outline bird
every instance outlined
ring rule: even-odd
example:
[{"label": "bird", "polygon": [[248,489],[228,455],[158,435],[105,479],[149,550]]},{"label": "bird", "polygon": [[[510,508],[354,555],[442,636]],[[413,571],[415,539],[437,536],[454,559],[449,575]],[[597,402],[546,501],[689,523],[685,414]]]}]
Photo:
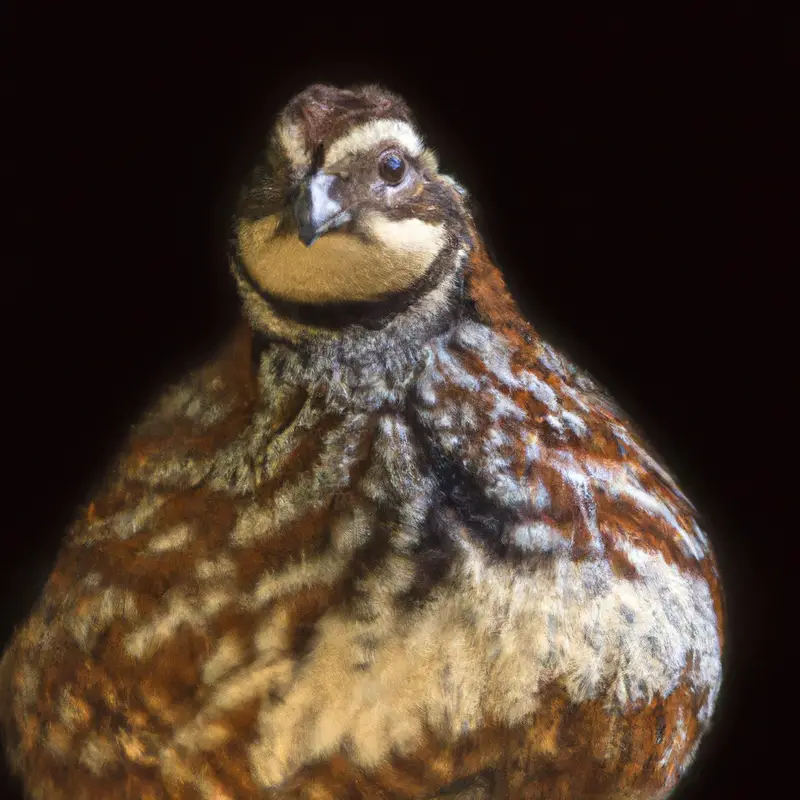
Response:
[{"label": "bird", "polygon": [[475,200],[456,178],[444,173],[405,99],[381,85],[312,85],[295,94],[264,126],[263,146],[235,204],[229,236],[229,270],[241,303],[240,319],[203,364],[162,389],[139,418],[87,502],[78,508],[38,601],[10,638],[0,663],[0,722],[7,760],[30,798],[378,799],[663,798],[680,783],[713,723],[723,681],[724,589],[704,520],[644,436],[597,381],[548,343],[520,310],[476,226]]}]

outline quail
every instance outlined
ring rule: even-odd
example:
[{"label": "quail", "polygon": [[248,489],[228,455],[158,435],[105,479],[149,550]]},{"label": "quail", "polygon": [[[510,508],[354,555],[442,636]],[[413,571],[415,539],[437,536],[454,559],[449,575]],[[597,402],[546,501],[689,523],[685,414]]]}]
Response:
[{"label": "quail", "polygon": [[11,639],[0,663],[0,721],[9,762],[32,799],[199,798],[213,799],[662,798],[677,786],[712,721],[722,677],[723,611],[719,571],[697,512],[641,435],[602,388],[547,343],[521,314],[475,227],[468,193],[440,169],[403,99],[381,87],[312,85],[293,98],[278,115],[238,202],[231,230],[230,269],[244,309],[238,327],[206,363],[155,398],[67,533],[41,597]]}]

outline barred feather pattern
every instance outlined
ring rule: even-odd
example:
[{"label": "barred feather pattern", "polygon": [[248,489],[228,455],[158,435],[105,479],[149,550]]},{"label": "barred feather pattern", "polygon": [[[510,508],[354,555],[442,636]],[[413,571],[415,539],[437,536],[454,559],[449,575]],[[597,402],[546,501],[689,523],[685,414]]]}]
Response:
[{"label": "barred feather pattern", "polygon": [[663,797],[684,773],[711,718],[721,682],[722,621],[721,590],[712,552],[694,509],[611,400],[523,321],[479,241],[465,266],[464,303],[446,330],[395,347],[341,349],[325,374],[308,366],[322,361],[280,342],[255,352],[250,328],[243,326],[218,356],[167,393],[142,420],[106,481],[71,529],[41,599],[6,651],[0,669],[0,713],[10,758],[32,798],[375,798]]}]

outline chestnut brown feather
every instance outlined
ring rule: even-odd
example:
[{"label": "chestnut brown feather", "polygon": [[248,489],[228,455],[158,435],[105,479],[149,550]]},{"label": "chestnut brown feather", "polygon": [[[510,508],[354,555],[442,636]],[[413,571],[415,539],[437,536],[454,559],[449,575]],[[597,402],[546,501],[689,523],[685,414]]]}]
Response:
[{"label": "chestnut brown feather", "polygon": [[[296,235],[289,216],[294,186],[325,165],[324,149],[338,146],[352,162],[352,230],[327,235],[374,237],[384,231],[384,254],[404,245],[385,231],[429,232],[428,228],[392,228],[404,219],[441,227],[443,245],[410,285],[372,300],[304,303],[271,295],[235,237],[232,264],[247,318],[209,363],[164,392],[136,427],[90,504],[78,513],[39,601],[15,633],[0,662],[0,718],[9,759],[31,798],[376,798],[663,798],[679,782],[711,722],[720,687],[723,638],[722,594],[713,552],[692,505],[620,410],[594,382],[548,345],[520,313],[478,236],[461,192],[424,153],[408,154],[411,184],[394,195],[368,189],[380,136],[391,130],[416,148],[414,128],[379,126],[353,138],[353,132],[378,119],[414,125],[403,101],[376,86],[345,90],[315,84],[293,100],[279,117],[264,165],[246,188],[236,225],[282,214],[281,238]],[[358,214],[381,214],[371,230]]]}]

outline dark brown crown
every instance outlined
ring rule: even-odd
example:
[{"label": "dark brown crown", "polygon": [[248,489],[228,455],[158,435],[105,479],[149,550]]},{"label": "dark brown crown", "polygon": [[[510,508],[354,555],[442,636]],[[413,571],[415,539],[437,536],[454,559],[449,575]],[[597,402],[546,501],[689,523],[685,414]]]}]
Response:
[{"label": "dark brown crown", "polygon": [[324,84],[313,84],[295,96],[287,105],[282,115],[282,119],[289,119],[301,125],[307,137],[307,144],[311,150],[339,136],[349,127],[374,119],[398,119],[414,124],[410,109],[400,97],[377,85],[369,84],[344,89]]}]

